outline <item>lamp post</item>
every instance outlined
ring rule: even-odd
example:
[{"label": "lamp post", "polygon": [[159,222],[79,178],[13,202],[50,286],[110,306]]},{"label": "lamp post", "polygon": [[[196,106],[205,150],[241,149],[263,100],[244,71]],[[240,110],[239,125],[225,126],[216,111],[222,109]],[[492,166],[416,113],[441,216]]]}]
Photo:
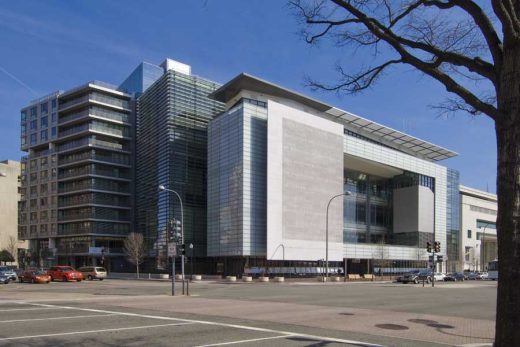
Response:
[{"label": "lamp post", "polygon": [[187,294],[189,297],[189,283],[190,281],[193,282],[193,246],[194,248],[193,243],[190,243],[189,246],[190,252],[190,256],[189,260],[190,264],[190,278],[188,282],[187,280]]},{"label": "lamp post", "polygon": [[485,236],[486,228],[488,227],[489,223],[486,223],[483,229],[483,232],[481,236],[481,243],[480,247],[481,247],[480,253],[481,253],[480,267],[480,271],[485,271],[481,269],[485,268],[484,267],[484,264],[486,264],[486,260],[485,241]]},{"label": "lamp post", "polygon": [[326,213],[326,260],[325,258],[326,266],[326,275],[327,279],[329,277],[329,273],[328,250],[328,243],[329,235],[328,231],[329,217],[328,219],[329,212],[329,208],[332,201],[336,198],[342,196],[347,196],[351,195],[351,194],[350,190],[345,192],[331,197],[328,203]]},{"label": "lamp post", "polygon": [[[167,189],[164,185],[160,185],[158,186],[159,192],[160,192],[164,191],[172,193],[174,193],[177,197],[179,199],[181,211],[181,242],[183,245],[184,241],[184,233],[183,212],[183,207],[182,200],[180,196],[176,191],[169,189]],[[184,283],[185,285],[184,276],[184,255],[181,255],[181,265],[182,281],[183,295],[184,293]],[[174,276],[172,276],[172,283],[174,283],[173,281],[175,280]]]}]

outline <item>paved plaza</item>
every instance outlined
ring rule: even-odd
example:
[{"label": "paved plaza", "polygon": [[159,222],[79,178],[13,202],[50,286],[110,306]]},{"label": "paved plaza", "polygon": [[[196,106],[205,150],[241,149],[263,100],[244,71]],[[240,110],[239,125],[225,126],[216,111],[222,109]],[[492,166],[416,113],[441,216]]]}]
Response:
[{"label": "paved plaza", "polygon": [[[325,283],[310,282],[264,283],[225,283],[213,281],[190,284],[190,296],[170,296],[171,286],[168,281],[108,280],[101,282],[61,283],[55,282],[45,285],[12,283],[0,286],[0,346],[122,346],[219,346],[223,345],[276,346],[490,346],[494,330],[496,283],[487,281],[468,281],[461,283],[437,283],[435,288],[391,283]],[[179,283],[176,292],[182,292]]]}]

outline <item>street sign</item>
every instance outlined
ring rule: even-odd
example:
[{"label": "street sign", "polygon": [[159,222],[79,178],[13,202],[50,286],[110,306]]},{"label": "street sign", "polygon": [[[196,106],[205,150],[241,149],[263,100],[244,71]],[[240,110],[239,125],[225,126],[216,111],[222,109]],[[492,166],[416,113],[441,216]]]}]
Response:
[{"label": "street sign", "polygon": [[429,261],[430,263],[434,261],[434,256],[432,255],[429,256]]},{"label": "street sign", "polygon": [[175,243],[170,243],[168,246],[168,256],[176,256],[177,254],[177,248]]},{"label": "street sign", "polygon": [[437,262],[443,262],[443,255],[438,255],[437,258]]}]

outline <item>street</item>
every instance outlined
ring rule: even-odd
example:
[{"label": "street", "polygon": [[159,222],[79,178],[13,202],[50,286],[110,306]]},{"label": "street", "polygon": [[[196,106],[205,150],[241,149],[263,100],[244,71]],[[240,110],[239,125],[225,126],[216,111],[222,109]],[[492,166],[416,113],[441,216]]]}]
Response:
[{"label": "street", "polygon": [[24,284],[14,283],[0,286],[0,346],[44,346],[89,345],[118,346],[122,345],[177,346],[241,345],[254,346],[308,346],[312,345],[401,346],[490,345],[494,331],[496,281],[467,281],[460,283],[439,283],[433,288],[420,285],[372,282],[350,283],[318,283],[309,281],[280,283],[238,283],[232,284],[210,281],[190,284],[190,296],[169,296],[171,287],[169,282],[159,281],[109,279],[102,282],[92,281],[39,284]]}]

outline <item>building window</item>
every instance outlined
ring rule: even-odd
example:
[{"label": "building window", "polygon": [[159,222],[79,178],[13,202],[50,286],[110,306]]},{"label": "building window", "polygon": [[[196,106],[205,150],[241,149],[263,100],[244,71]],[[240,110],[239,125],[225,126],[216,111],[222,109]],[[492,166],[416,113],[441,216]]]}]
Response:
[{"label": "building window", "polygon": [[54,111],[51,115],[51,121],[52,123],[56,123],[57,119],[57,115]]},{"label": "building window", "polygon": [[51,102],[51,106],[53,110],[55,110],[57,105],[57,99],[53,99]]},{"label": "building window", "polygon": [[41,117],[40,121],[40,125],[42,128],[46,128],[48,125],[48,117],[46,116],[42,117]]},{"label": "building window", "polygon": [[41,141],[46,141],[48,138],[48,134],[47,130],[42,130],[40,134],[40,137]]},{"label": "building window", "polygon": [[27,139],[24,135],[22,138],[21,136],[21,145],[23,146],[27,144]]},{"label": "building window", "polygon": [[24,111],[21,111],[21,121],[24,122],[25,122],[27,117],[27,113],[26,110],[22,110]]},{"label": "building window", "polygon": [[48,103],[42,103],[40,106],[40,110],[42,114],[46,114],[48,111]]},{"label": "building window", "polygon": [[31,134],[30,139],[30,144],[36,144],[37,140],[37,135],[35,134]]},{"label": "building window", "polygon": [[466,245],[465,250],[465,261],[470,261],[470,255],[472,252],[472,247],[467,247]]},{"label": "building window", "polygon": [[472,238],[472,231],[471,230],[467,230],[467,238],[470,239]]},{"label": "building window", "polygon": [[30,110],[30,117],[31,119],[35,119],[37,115],[37,110],[36,105],[34,108],[33,106]]},{"label": "building window", "polygon": [[36,130],[37,128],[37,122],[36,120],[32,120],[30,123],[30,129],[32,130]]},{"label": "building window", "polygon": [[57,132],[56,127],[52,127],[51,132],[51,136],[52,138],[56,138],[57,134]]},{"label": "building window", "polygon": [[477,228],[495,229],[496,231],[496,224],[497,223],[488,221],[482,220],[477,220]]}]

